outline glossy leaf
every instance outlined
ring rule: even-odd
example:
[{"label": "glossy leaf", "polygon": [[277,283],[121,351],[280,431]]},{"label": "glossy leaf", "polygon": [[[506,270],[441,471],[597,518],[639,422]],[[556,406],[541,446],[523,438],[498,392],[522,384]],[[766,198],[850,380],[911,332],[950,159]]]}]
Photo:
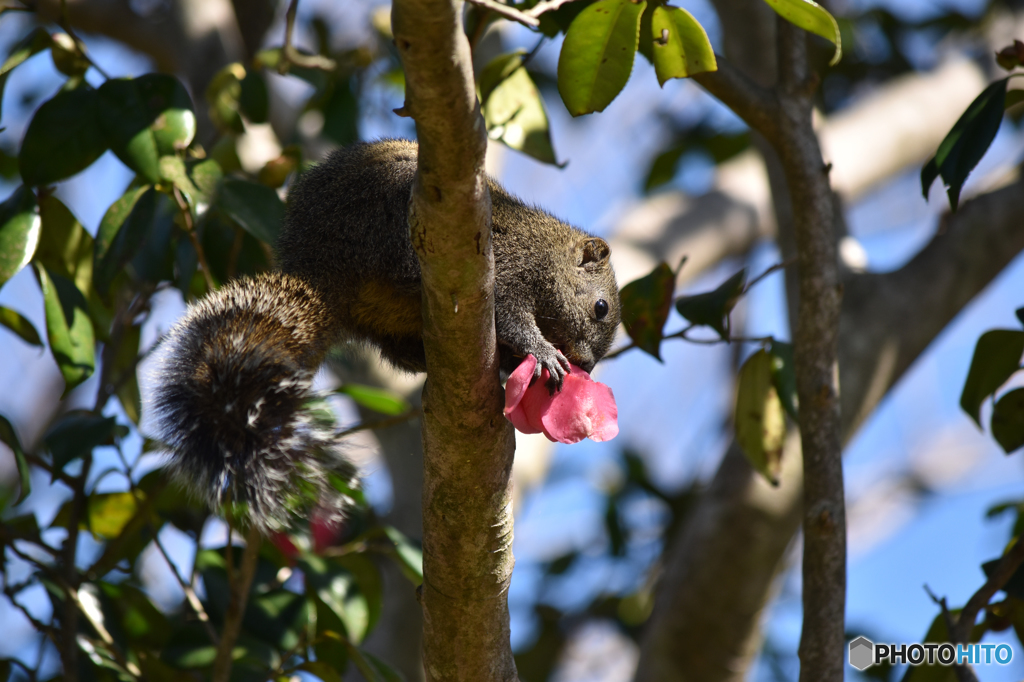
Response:
[{"label": "glossy leaf", "polygon": [[141,332],[141,325],[134,325],[124,330],[113,361],[113,371],[111,376],[117,384],[116,394],[124,412],[133,423],[138,424],[141,414],[141,394],[137,377],[136,363],[138,359],[138,355]]},{"label": "glossy leaf", "polygon": [[116,426],[116,417],[104,417],[81,409],[64,414],[54,425],[49,428],[44,437],[44,441],[52,456],[54,468],[59,471],[69,462],[90,452],[97,446],[113,443]]},{"label": "glossy leaf", "polygon": [[983,401],[991,395],[1019,369],[1022,356],[1024,352],[1024,331],[999,329],[985,332],[978,340],[960,401],[961,406],[980,428],[980,408]]},{"label": "glossy leaf", "polygon": [[122,631],[133,644],[150,648],[160,648],[165,644],[172,632],[171,622],[152,602],[147,595],[137,588],[125,582],[117,583],[99,582],[97,586],[106,611],[111,611]]},{"label": "glossy leaf", "polygon": [[675,284],[676,273],[664,262],[662,262],[647,275],[624,286],[620,293],[622,323],[637,346],[660,361],[660,346],[663,336],[663,328],[670,311]]},{"label": "glossy leaf", "polygon": [[638,41],[640,18],[647,2],[634,3],[629,0],[600,0],[582,11],[570,25],[561,49],[557,72],[558,90],[570,114],[577,116],[605,109],[624,87],[629,78]]},{"label": "glossy leaf", "polygon": [[651,20],[651,48],[652,58],[659,84],[663,86],[666,81],[673,78],[685,78],[697,73],[717,70],[717,64],[713,49],[702,26],[684,9],[666,6],[654,7]]},{"label": "glossy leaf", "polygon": [[925,164],[921,172],[922,192],[927,200],[930,187],[936,178],[941,176],[946,187],[952,210],[957,211],[961,191],[967,177],[984,155],[993,141],[1002,121],[1006,94],[1006,86],[1009,79],[1005,78],[989,85],[968,107],[940,144],[935,156]]},{"label": "glossy leaf", "polygon": [[68,208],[55,195],[47,194],[40,202],[39,209],[41,221],[41,236],[35,259],[46,267],[49,272],[57,274],[72,280],[79,289],[86,294],[91,290],[92,282],[94,240]]},{"label": "glossy leaf", "polygon": [[192,179],[201,199],[206,202],[212,201],[218,186],[223,177],[223,172],[219,164],[214,159],[207,159],[195,165],[192,169]]},{"label": "glossy leaf", "polygon": [[175,77],[164,74],[147,74],[135,79],[109,79],[99,89],[99,108],[100,124],[114,153],[128,166],[145,177],[148,182],[160,181],[159,157],[184,149],[191,143],[196,131],[196,120],[188,92]]},{"label": "glossy leaf", "polygon": [[793,344],[772,340],[770,350],[772,358],[772,381],[784,409],[794,421],[798,421],[798,401],[797,394]]},{"label": "glossy leaf", "polygon": [[821,6],[810,0],[765,0],[778,14],[791,23],[809,32],[817,35],[835,44],[835,51],[829,65],[833,66],[840,61],[842,54],[841,36],[838,24],[829,12]]},{"label": "glossy leaf", "polygon": [[307,601],[304,595],[279,588],[251,596],[246,611],[243,623],[245,630],[262,641],[284,650],[290,649],[296,645],[308,621]]},{"label": "glossy leaf", "polygon": [[785,423],[783,407],[773,383],[772,370],[772,356],[763,349],[753,354],[742,366],[739,373],[735,420],[737,442],[754,468],[774,486],[778,486],[785,430]]},{"label": "glossy leaf", "polygon": [[93,327],[88,314],[88,305],[84,296],[71,281],[57,274],[49,274],[44,266],[37,264],[36,270],[43,296],[49,346],[65,381],[64,397],[74,388],[91,376],[95,368],[94,339]]},{"label": "glossy leaf", "polygon": [[266,186],[235,178],[227,178],[222,183],[218,192],[216,202],[218,207],[250,234],[266,244],[275,245],[284,215],[284,205],[274,190]]},{"label": "glossy leaf", "polygon": [[130,492],[120,492],[116,493],[95,494],[89,495],[87,512],[88,528],[96,537],[109,540],[118,537],[127,524],[134,516],[138,508],[138,502],[134,494]]},{"label": "glossy leaf", "polygon": [[48,32],[43,27],[37,27],[12,47],[6,59],[0,67],[0,102],[2,102],[5,84],[12,70],[19,65],[23,63],[32,56],[46,49],[52,45],[52,40]]},{"label": "glossy leaf", "polygon": [[209,105],[209,114],[211,119],[218,128],[225,132],[243,133],[245,129],[241,114],[242,81],[246,76],[246,69],[240,63],[232,63],[222,68],[211,80],[206,90],[206,100]]},{"label": "glossy leaf", "polygon": [[106,295],[112,282],[141,246],[153,222],[156,209],[156,191],[149,184],[130,190],[110,206],[101,221],[95,242],[95,254],[93,280],[95,287],[102,295]]},{"label": "glossy leaf", "polygon": [[13,426],[4,416],[0,415],[0,441],[7,445],[12,451],[14,455],[19,476],[20,492],[14,504],[19,504],[31,493],[31,470],[24,451],[21,445]]},{"label": "glossy leaf", "polygon": [[992,435],[1007,454],[1011,453],[1024,446],[1024,388],[1017,388],[1006,393],[996,402],[991,419]]},{"label": "glossy leaf", "polygon": [[52,62],[55,68],[63,74],[75,78],[84,77],[91,65],[80,47],[73,38],[66,33],[56,32],[51,35],[52,44],[50,49]]},{"label": "glossy leaf", "polygon": [[421,549],[413,544],[406,536],[393,527],[388,526],[384,529],[387,536],[395,544],[395,557],[404,575],[417,586],[423,583],[423,554]]},{"label": "glossy leaf", "polygon": [[41,224],[35,194],[27,187],[22,185],[12,193],[10,197],[0,205],[0,287],[4,284],[33,259],[39,242]]},{"label": "glossy leaf", "polygon": [[34,346],[41,346],[43,345],[38,333],[30,321],[15,310],[8,308],[4,306],[0,306],[0,326],[5,327],[14,333],[27,343]]},{"label": "glossy leaf", "polygon": [[731,277],[716,289],[710,292],[677,298],[675,303],[677,311],[690,322],[696,325],[709,326],[717,331],[722,339],[727,339],[730,334],[730,324],[729,315],[744,290],[746,279],[745,267]]},{"label": "glossy leaf", "polygon": [[523,64],[523,50],[498,57],[485,67],[480,76],[481,100],[489,137],[545,163],[558,165],[551,141],[548,119],[539,90]]},{"label": "glossy leaf", "polygon": [[359,384],[347,383],[336,389],[335,393],[347,395],[362,407],[387,415],[400,415],[408,412],[411,406],[404,398],[384,389]]},{"label": "glossy leaf", "polygon": [[90,89],[62,90],[46,102],[36,111],[27,129],[19,154],[20,171],[26,185],[33,186],[51,184],[72,176],[87,168],[107,150],[107,142],[99,123],[98,106],[99,98],[98,91]]},{"label": "glossy leaf", "polygon": [[355,643],[361,642],[368,632],[370,620],[368,602],[350,572],[334,564],[328,563],[319,558],[310,557],[300,563],[307,581],[307,589],[314,590],[316,595],[340,620],[344,627],[344,633],[349,640]]}]

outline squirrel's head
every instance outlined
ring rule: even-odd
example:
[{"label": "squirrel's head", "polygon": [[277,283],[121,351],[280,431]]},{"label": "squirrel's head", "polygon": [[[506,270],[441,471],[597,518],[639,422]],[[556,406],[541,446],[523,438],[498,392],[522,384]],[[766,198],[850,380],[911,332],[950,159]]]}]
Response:
[{"label": "squirrel's head", "polygon": [[573,266],[570,270],[572,300],[562,302],[567,309],[562,312],[563,325],[558,329],[552,329],[550,337],[546,332],[545,337],[561,350],[572,363],[590,373],[594,366],[609,350],[614,339],[620,320],[620,305],[618,288],[610,261],[610,247],[603,239],[584,235],[574,245],[572,250]]}]

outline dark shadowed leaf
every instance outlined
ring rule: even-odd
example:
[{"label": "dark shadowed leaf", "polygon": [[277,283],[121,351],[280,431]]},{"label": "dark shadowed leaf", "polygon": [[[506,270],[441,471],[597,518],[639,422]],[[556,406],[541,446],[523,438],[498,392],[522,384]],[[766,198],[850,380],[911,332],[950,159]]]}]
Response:
[{"label": "dark shadowed leaf", "polygon": [[0,67],[0,102],[2,102],[5,84],[12,70],[32,56],[46,49],[52,45],[52,40],[48,32],[43,27],[37,27],[11,48],[7,58]]},{"label": "dark shadowed leaf", "polygon": [[29,187],[22,185],[11,194],[0,206],[0,287],[32,260],[39,242],[41,223],[35,196]]},{"label": "dark shadowed leaf", "polygon": [[960,401],[961,408],[966,411],[980,428],[980,408],[983,401],[991,395],[1019,369],[1021,358],[1024,353],[1024,331],[998,329],[986,332],[978,339]]},{"label": "dark shadowed leaf", "polygon": [[785,432],[784,410],[773,383],[772,371],[773,357],[763,349],[750,356],[741,368],[739,373],[735,419],[737,441],[753,467],[773,485],[778,485]]},{"label": "dark shadowed leaf", "polygon": [[671,308],[672,296],[674,291],[676,274],[665,262],[661,262],[649,274],[626,285],[620,293],[622,323],[637,346],[660,361],[660,346],[663,336],[663,328]]},{"label": "dark shadowed leaf", "polygon": [[149,184],[128,191],[110,206],[101,221],[96,237],[93,282],[96,288],[104,296],[114,279],[140,248],[153,222],[156,209],[156,192]]},{"label": "dark shadowed leaf", "polygon": [[313,674],[324,682],[342,682],[341,674],[331,665],[325,661],[319,660],[315,661],[307,661],[298,667],[299,669]]},{"label": "dark shadowed leaf", "polygon": [[489,137],[499,141],[511,148],[525,153],[542,162],[557,165],[550,137],[548,118],[538,89],[523,64],[524,51],[499,56],[485,67],[480,76],[481,100]]},{"label": "dark shadowed leaf", "polygon": [[329,94],[324,101],[322,109],[324,120],[321,135],[340,145],[346,145],[358,140],[359,101],[353,87],[354,77],[333,79]]},{"label": "dark shadowed leaf", "polygon": [[[1024,599],[1024,566],[1018,568],[1003,587],[1003,591],[1008,595],[1017,599]],[[984,563],[981,567],[987,578],[991,578],[992,574],[1002,559],[995,559]]]},{"label": "dark shadowed leaf", "polygon": [[370,386],[349,383],[339,387],[333,392],[347,395],[361,406],[387,415],[402,415],[410,409],[410,405],[404,398],[386,390]]},{"label": "dark shadowed leaf", "polygon": [[31,491],[30,476],[31,470],[24,451],[11,423],[0,414],[0,441],[7,445],[14,454],[19,475],[20,491],[15,504],[20,504]]},{"label": "dark shadowed leaf", "polygon": [[349,643],[349,654],[356,667],[367,682],[403,682],[403,677],[378,658]]},{"label": "dark shadowed leaf", "polygon": [[0,326],[5,327],[14,333],[27,343],[36,346],[42,346],[42,342],[38,333],[30,321],[15,310],[0,305]]},{"label": "dark shadowed leaf", "polygon": [[113,370],[111,375],[117,386],[116,394],[126,414],[133,423],[138,424],[141,412],[141,395],[138,382],[136,365],[138,354],[141,330],[141,326],[135,324],[124,331],[113,363]]},{"label": "dark shadowed leaf", "polygon": [[798,421],[798,402],[797,395],[793,344],[772,339],[770,350],[772,358],[772,381],[784,409],[794,421]]},{"label": "dark shadowed leaf", "polygon": [[1002,121],[1008,78],[993,82],[971,103],[940,144],[935,156],[922,169],[921,178],[923,195],[927,198],[930,187],[935,178],[940,175],[944,181],[953,211],[957,209],[961,190],[969,174],[985,154],[996,135]]},{"label": "dark shadowed leaf", "polygon": [[239,100],[240,109],[249,121],[253,123],[264,123],[268,121],[269,107],[269,96],[266,83],[262,75],[255,71],[249,70],[241,81]]},{"label": "dark shadowed leaf", "polygon": [[60,470],[69,462],[88,453],[95,447],[106,444],[112,444],[115,432],[116,418],[100,416],[83,410],[75,410],[67,413],[48,429],[44,438],[45,443],[53,458],[54,469]]},{"label": "dark shadowed leaf", "polygon": [[791,23],[809,32],[817,35],[835,44],[835,51],[829,66],[833,66],[840,61],[842,54],[841,37],[839,27],[836,21],[829,12],[819,5],[811,0],[765,0],[778,14]]},{"label": "dark shadowed leaf", "polygon": [[1021,323],[1024,324],[1024,307],[1023,307],[1016,310],[1015,313],[1016,316]]},{"label": "dark shadowed leaf", "polygon": [[637,46],[640,18],[647,2],[634,3],[629,0],[600,0],[586,8],[574,19],[568,30],[560,52],[557,74],[559,92],[569,112],[575,116],[603,110],[619,93],[629,79]]},{"label": "dark shadowed leaf", "polygon": [[1017,388],[1006,393],[996,402],[991,419],[991,425],[992,435],[1007,454],[1011,453],[1024,445],[1024,388]]},{"label": "dark shadowed leaf", "polygon": [[685,78],[697,73],[717,70],[717,62],[712,48],[703,27],[684,9],[666,6],[659,6],[654,8],[651,18],[651,35],[649,36],[652,59],[660,86],[671,78]]},{"label": "dark shadowed leaf", "polygon": [[285,589],[276,589],[268,592],[252,596],[247,606],[243,624],[244,629],[255,637],[280,649],[286,650],[295,646],[308,621],[307,601],[305,596]]},{"label": "dark shadowed leaf", "polygon": [[232,63],[222,68],[211,80],[206,90],[206,100],[209,104],[209,110],[210,118],[218,128],[225,132],[243,133],[245,129],[241,114],[242,81],[246,76],[246,69],[240,63]]},{"label": "dark shadowed leaf", "polygon": [[334,563],[329,563],[321,558],[311,556],[299,562],[307,581],[307,590],[315,592],[316,598],[328,607],[340,620],[344,627],[344,633],[349,640],[355,643],[361,642],[368,632],[370,620],[369,615],[369,606],[365,597],[351,572]]},{"label": "dark shadowed leaf", "polygon": [[217,194],[216,205],[249,233],[264,243],[275,245],[284,215],[284,205],[274,190],[263,185],[235,178],[228,178],[223,181]]},{"label": "dark shadowed leaf", "polygon": [[317,660],[327,663],[336,670],[344,671],[348,664],[347,632],[340,618],[313,590],[309,596],[315,607],[316,617],[316,638],[314,648]]},{"label": "dark shadowed leaf", "polygon": [[165,644],[172,632],[172,626],[166,615],[159,610],[141,590],[126,583],[113,584],[101,581],[98,585],[101,599],[104,603],[104,611],[110,611],[118,623],[121,630],[133,644],[149,648],[159,648]]},{"label": "dark shadowed leaf", "polygon": [[746,273],[744,268],[731,277],[713,291],[695,295],[680,297],[675,303],[677,311],[692,324],[709,326],[717,331],[722,339],[727,339],[730,334],[729,315],[744,290]]},{"label": "dark shadowed leaf", "polygon": [[164,74],[147,74],[135,79],[109,79],[99,89],[99,120],[110,147],[123,162],[151,182],[160,181],[159,158],[185,148],[191,143],[196,131],[196,120],[188,93],[180,82],[172,76]]},{"label": "dark shadowed leaf", "polygon": [[36,263],[36,271],[43,296],[49,346],[52,354],[65,380],[64,396],[90,376],[95,368],[94,330],[88,315],[88,305],[84,296],[71,281],[57,274],[49,274],[43,265]]},{"label": "dark shadowed leaf", "polygon": [[107,143],[99,123],[98,110],[99,92],[91,89],[63,90],[46,102],[37,110],[28,127],[19,154],[20,171],[25,184],[32,186],[51,184],[74,175],[88,167],[106,151]]}]

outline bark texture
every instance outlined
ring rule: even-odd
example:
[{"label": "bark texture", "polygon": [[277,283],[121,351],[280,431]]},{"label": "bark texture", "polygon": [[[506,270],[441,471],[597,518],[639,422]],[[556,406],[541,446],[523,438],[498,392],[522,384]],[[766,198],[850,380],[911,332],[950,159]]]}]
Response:
[{"label": "bark texture", "polygon": [[417,177],[410,203],[410,233],[422,267],[424,339],[429,377],[423,393],[423,525],[424,581],[422,589],[424,666],[427,680],[515,681],[516,671],[510,647],[507,593],[513,564],[512,551],[511,467],[514,451],[513,429],[501,414],[503,400],[498,375],[493,304],[493,260],[490,223],[490,203],[484,167],[486,144],[485,127],[477,105],[470,53],[461,20],[461,3],[450,0],[399,0],[392,7],[393,33],[406,75],[406,112],[415,120],[420,147]]}]

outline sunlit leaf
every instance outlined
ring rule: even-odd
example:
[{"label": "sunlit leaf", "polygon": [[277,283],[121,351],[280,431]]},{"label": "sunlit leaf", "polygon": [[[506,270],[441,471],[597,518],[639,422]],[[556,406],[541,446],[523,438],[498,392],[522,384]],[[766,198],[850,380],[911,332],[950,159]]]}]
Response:
[{"label": "sunlit leaf", "polygon": [[689,296],[684,296],[677,299],[675,304],[678,312],[690,322],[696,325],[709,326],[717,331],[722,339],[727,339],[730,334],[730,324],[729,315],[744,290],[746,279],[746,272],[745,267],[731,277],[713,291]]},{"label": "sunlit leaf", "polygon": [[156,192],[149,184],[130,190],[111,205],[101,221],[95,242],[95,254],[93,280],[95,287],[101,294],[105,295],[114,279],[135,254],[142,244],[152,224],[156,208]]},{"label": "sunlit leaf", "polygon": [[29,187],[22,185],[12,193],[10,197],[0,205],[0,287],[4,284],[33,259],[39,242],[41,223],[35,196]]},{"label": "sunlit leaf", "polygon": [[991,395],[1019,369],[1022,356],[1024,352],[1024,331],[998,329],[985,332],[977,342],[968,374],[961,396],[960,405],[980,428],[980,408],[983,401]]},{"label": "sunlit leaf", "polygon": [[930,187],[936,177],[941,176],[946,187],[952,210],[957,211],[961,190],[968,176],[985,154],[995,137],[1002,122],[1008,77],[991,84],[971,103],[940,144],[935,156],[924,165],[921,174],[922,192],[927,200]]},{"label": "sunlit leaf", "polygon": [[481,100],[489,137],[545,163],[558,165],[550,138],[548,119],[540,93],[523,64],[523,50],[498,57],[485,67],[480,76]]},{"label": "sunlit leaf", "polygon": [[358,384],[348,383],[336,388],[335,393],[347,395],[362,407],[384,414],[393,415],[400,415],[409,411],[410,405],[404,398],[384,389]]},{"label": "sunlit leaf", "polygon": [[666,6],[659,6],[654,8],[651,21],[651,45],[652,59],[660,86],[671,78],[685,78],[697,73],[717,70],[717,62],[704,28],[684,9]]},{"label": "sunlit leaf", "polygon": [[43,345],[40,336],[30,321],[15,310],[8,308],[4,306],[0,306],[0,325],[13,332],[28,344],[41,347]]},{"label": "sunlit leaf", "polygon": [[423,554],[421,549],[413,544],[408,538],[394,527],[386,526],[384,530],[390,540],[394,543],[396,552],[395,556],[404,575],[417,586],[423,583]]},{"label": "sunlit leaf", "polygon": [[94,338],[93,327],[88,315],[88,305],[84,297],[71,281],[57,274],[50,275],[43,265],[36,263],[36,270],[43,296],[49,346],[65,381],[64,396],[90,376],[95,369]]},{"label": "sunlit leaf", "polygon": [[773,485],[778,485],[785,432],[784,410],[772,381],[772,356],[763,349],[753,354],[742,366],[739,373],[735,419],[737,441],[751,465]]},{"label": "sunlit leaf", "polygon": [[637,346],[660,361],[660,345],[663,335],[663,328],[671,308],[676,274],[664,261],[647,275],[624,286],[620,293],[622,323]]},{"label": "sunlit leaf", "polygon": [[25,454],[13,426],[4,416],[0,415],[0,441],[7,445],[12,451],[15,457],[20,483],[20,492],[14,504],[19,504],[31,493],[31,483],[30,478],[31,470]]},{"label": "sunlit leaf", "polygon": [[559,92],[569,112],[575,116],[603,110],[619,93],[629,79],[637,46],[640,18],[647,2],[634,3],[629,0],[600,0],[582,11],[570,25],[561,49],[557,72]]},{"label": "sunlit leaf", "polygon": [[841,36],[838,24],[829,12],[821,6],[810,0],[765,0],[778,14],[791,23],[809,32],[817,35],[835,44],[835,51],[829,65],[833,66],[840,61],[842,54]]},{"label": "sunlit leaf", "polygon": [[49,272],[57,274],[72,280],[81,292],[88,294],[92,286],[93,257],[94,240],[68,208],[54,195],[48,194],[40,201],[39,208],[41,223],[41,236],[35,259],[46,267]]},{"label": "sunlit leaf", "polygon": [[246,69],[240,63],[233,63],[224,67],[214,75],[206,89],[206,100],[209,105],[209,114],[211,119],[218,128],[225,132],[241,133],[245,130],[241,114],[242,81],[246,76]]},{"label": "sunlit leaf", "polygon": [[95,536],[109,540],[118,537],[137,511],[138,502],[133,492],[120,492],[100,494],[96,493],[89,496],[87,509],[88,527]]},{"label": "sunlit leaf", "polygon": [[1024,388],[1018,388],[1005,393],[995,404],[991,419],[992,435],[1002,448],[1008,454],[1024,446]]},{"label": "sunlit leaf", "polygon": [[87,89],[60,91],[37,110],[26,131],[19,154],[20,171],[26,185],[33,186],[52,184],[76,174],[89,166],[107,150],[107,142],[99,123],[98,108],[99,96],[97,90]]}]

